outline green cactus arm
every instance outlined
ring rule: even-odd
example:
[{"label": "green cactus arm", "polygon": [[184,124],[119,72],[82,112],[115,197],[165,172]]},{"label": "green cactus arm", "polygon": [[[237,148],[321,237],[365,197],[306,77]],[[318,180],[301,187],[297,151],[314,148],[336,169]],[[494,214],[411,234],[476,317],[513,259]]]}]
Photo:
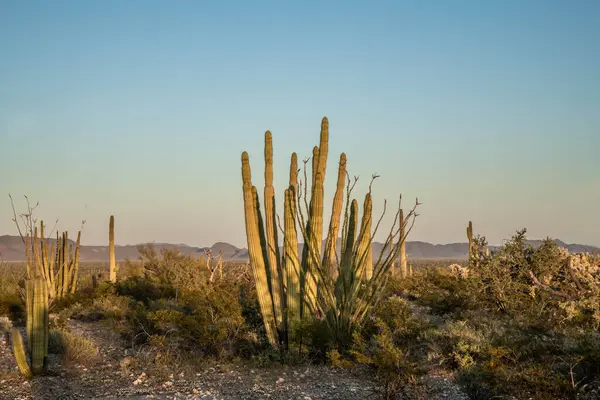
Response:
[{"label": "green cactus arm", "polygon": [[36,277],[44,277],[44,273],[41,254],[40,253],[41,246],[40,245],[40,239],[38,236],[38,231],[37,226],[34,229],[34,234],[32,247],[33,249],[33,256],[35,267],[31,269],[35,272]]},{"label": "green cactus arm", "polygon": [[344,303],[346,295],[350,289],[352,269],[352,257],[354,244],[356,236],[356,227],[358,223],[358,203],[354,198],[350,204],[350,211],[349,215],[346,219],[345,225],[346,229],[345,236],[345,242],[343,243],[340,270],[340,276],[336,282],[336,296],[339,303]]},{"label": "green cactus arm", "polygon": [[75,254],[73,262],[74,263],[73,267],[73,271],[71,289],[71,293],[75,293],[77,288],[78,281],[79,275],[79,267],[80,251],[81,235],[81,231],[79,231],[77,237],[76,245],[75,250]]},{"label": "green cactus arm", "polygon": [[54,271],[56,263],[56,242],[52,243],[50,247],[50,252],[48,252],[48,244],[46,241],[45,247],[48,260],[47,263],[47,268],[48,278],[50,281],[49,285],[50,297],[52,299],[56,297],[56,276]]},{"label": "green cactus arm", "polygon": [[339,234],[342,208],[343,208],[344,192],[346,176],[346,164],[347,162],[345,153],[341,153],[338,170],[338,177],[336,189],[332,206],[332,210],[327,238],[326,243],[323,263],[330,279],[334,282],[337,277],[338,271],[335,261],[336,257],[336,247]]},{"label": "green cactus arm", "polygon": [[281,269],[277,230],[276,222],[275,193],[273,185],[273,158],[272,135],[269,130],[265,134],[264,152],[265,164],[265,186],[264,190],[265,212],[265,236],[266,244],[265,248],[266,254],[266,267],[269,271],[275,318],[277,322],[277,326],[281,326],[283,322],[283,311],[285,307],[285,297],[283,293],[281,278]]},{"label": "green cactus arm", "polygon": [[63,233],[62,249],[63,255],[62,278],[61,287],[59,292],[61,297],[65,295],[67,288],[69,284],[68,280],[69,266],[69,251],[68,234],[65,230]]},{"label": "green cactus arm", "polygon": [[298,166],[297,155],[294,151],[291,156],[290,166],[289,187],[291,189],[293,189],[294,199],[294,203],[295,205],[298,188],[298,171],[299,173]]},{"label": "green cactus arm", "polygon": [[22,374],[28,379],[33,377],[33,374],[29,365],[25,349],[23,342],[22,336],[18,329],[13,328],[11,332],[11,339],[13,350],[14,356],[18,367]]},{"label": "green cactus arm", "polygon": [[34,293],[33,294],[33,320],[32,337],[28,339],[31,341],[31,369],[34,374],[38,374],[42,373],[47,363],[47,336],[48,305],[47,290],[45,282],[41,279],[35,279],[33,282]]},{"label": "green cactus arm", "polygon": [[117,279],[116,272],[115,244],[115,235],[114,231],[115,225],[115,220],[113,215],[111,215],[109,221],[109,278],[111,282],[115,283]]},{"label": "green cactus arm", "polygon": [[298,239],[295,221],[294,209],[295,195],[292,188],[285,190],[284,209],[284,261],[286,277],[286,291],[288,316],[288,320],[297,321],[300,317],[300,269],[298,251]]},{"label": "green cactus arm", "polygon": [[268,340],[273,347],[278,347],[278,341],[272,300],[269,288],[265,262],[261,245],[256,198],[256,187],[252,185],[251,178],[251,173],[248,154],[247,152],[242,152],[242,174],[245,224],[249,256],[255,282],[259,304]]},{"label": "green cactus arm", "polygon": [[370,280],[373,273],[373,261],[368,259],[369,251],[371,244],[372,209],[372,198],[370,193],[367,193],[365,197],[363,208],[363,217],[361,222],[361,226],[358,237],[358,242],[357,251],[355,257],[355,274],[354,279],[359,280],[359,279]]},{"label": "green cactus arm", "polygon": [[33,314],[34,316],[33,307],[34,287],[32,278],[25,280],[25,295],[26,317],[26,334],[28,339],[27,346],[29,353],[31,353],[31,338],[33,335]]},{"label": "green cactus arm", "polygon": [[314,189],[314,184],[316,181],[316,175],[318,171],[319,155],[319,149],[318,145],[313,147],[312,166],[312,180],[311,184]]}]

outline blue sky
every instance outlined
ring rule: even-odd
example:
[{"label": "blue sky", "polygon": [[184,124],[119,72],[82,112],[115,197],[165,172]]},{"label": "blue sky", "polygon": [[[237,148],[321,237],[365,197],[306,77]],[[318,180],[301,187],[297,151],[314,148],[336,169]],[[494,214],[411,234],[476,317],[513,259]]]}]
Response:
[{"label": "blue sky", "polygon": [[371,173],[381,174],[373,192],[377,213],[386,197],[392,207],[401,192],[408,207],[417,195],[424,204],[410,239],[440,243],[464,241],[466,223],[472,219],[476,231],[496,244],[524,226],[532,238],[558,237],[566,241],[600,245],[600,1],[577,1],[307,1],[58,1],[0,1],[0,234],[15,234],[8,192],[23,210],[22,194],[40,202],[39,215],[48,221],[60,218],[60,229],[76,230],[85,218],[84,244],[107,243],[108,215],[115,214],[118,244],[152,241],[209,245],[218,240],[245,247],[240,165],[240,152],[249,151],[255,184],[262,189],[264,130],[271,129],[274,139],[276,189],[281,207],[291,151],[307,157],[318,140],[321,117],[328,116],[330,123],[330,154],[325,205],[329,210],[339,153],[347,152],[350,172],[362,178],[355,192],[361,202]]}]

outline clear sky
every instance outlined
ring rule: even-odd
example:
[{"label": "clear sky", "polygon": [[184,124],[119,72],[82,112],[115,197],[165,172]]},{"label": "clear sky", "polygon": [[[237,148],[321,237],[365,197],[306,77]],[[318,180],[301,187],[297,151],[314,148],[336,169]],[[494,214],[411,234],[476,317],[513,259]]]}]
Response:
[{"label": "clear sky", "polygon": [[23,211],[22,194],[40,202],[39,215],[50,222],[60,216],[60,228],[76,231],[82,219],[87,220],[83,238],[84,244],[106,244],[109,214],[115,214],[118,244],[151,241],[209,245],[218,240],[245,247],[240,154],[249,151],[255,182],[262,192],[264,130],[273,131],[277,193],[281,210],[291,151],[307,157],[318,140],[321,117],[330,118],[330,153],[325,206],[329,209],[339,152],[347,152],[349,171],[362,177],[356,192],[361,201],[371,173],[382,175],[373,189],[377,212],[386,197],[393,207],[400,192],[409,206],[418,195],[421,215],[410,239],[441,243],[465,241],[467,220],[494,245],[525,226],[531,238],[557,237],[568,242],[600,245],[600,1],[593,0],[413,1],[91,1],[3,1],[0,5],[0,234],[15,234],[8,192],[17,200],[17,207]]}]

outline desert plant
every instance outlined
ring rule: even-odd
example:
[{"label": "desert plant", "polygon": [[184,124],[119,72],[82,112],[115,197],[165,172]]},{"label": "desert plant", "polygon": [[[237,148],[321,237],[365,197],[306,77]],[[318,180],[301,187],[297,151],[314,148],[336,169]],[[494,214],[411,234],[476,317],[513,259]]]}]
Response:
[{"label": "desert plant", "polygon": [[[73,243],[69,243],[68,232],[63,232],[60,236],[57,230],[55,240],[45,239],[45,223],[40,220],[40,228],[38,237],[37,220],[33,214],[39,203],[32,207],[26,195],[27,205],[27,212],[20,214],[23,225],[23,229],[19,223],[12,198],[9,194],[14,216],[13,221],[16,225],[19,234],[25,246],[26,260],[26,279],[42,278],[47,286],[50,299],[59,299],[68,294],[75,293],[77,287],[79,275],[79,260],[81,229],[78,233],[74,248]],[[82,227],[86,223],[82,220]],[[51,229],[50,236],[55,229]],[[51,247],[48,245],[52,241]]]},{"label": "desert plant", "polygon": [[109,221],[109,277],[111,282],[116,283],[117,279],[118,265],[116,264],[115,253],[115,239],[114,228],[115,220],[112,214]]},{"label": "desert plant", "polygon": [[473,230],[472,221],[469,221],[468,225],[466,229],[467,236],[469,247],[469,260],[472,256],[474,247],[473,240]]},{"label": "desert plant", "polygon": [[[346,170],[346,157],[343,152],[340,157],[337,185],[328,232],[323,250],[323,189],[328,151],[328,119],[322,118],[320,145],[313,148],[310,203],[308,199],[307,159],[304,163],[304,181],[298,179],[297,155],[292,153],[289,185],[284,194],[283,254],[280,253],[277,235],[273,180],[273,153],[271,132],[265,132],[265,214],[263,219],[256,188],[252,183],[248,152],[242,152],[242,174],[246,232],[250,259],[267,336],[273,347],[287,349],[291,324],[323,318],[332,337],[341,348],[351,339],[353,331],[371,307],[378,301],[381,290],[387,281],[389,273],[414,222],[416,204],[406,218],[400,218],[400,206],[381,253],[374,264],[371,252],[371,244],[383,215],[372,230],[372,208],[371,183],[364,200],[361,226],[358,225],[359,213],[357,200],[350,197],[357,177],[352,184]],[[340,255],[336,251],[345,191],[346,197]],[[298,227],[304,240],[301,257],[298,250]]]},{"label": "desert plant", "polygon": [[[26,289],[26,301],[27,319],[26,323],[27,343],[25,347],[19,329],[13,328],[12,333],[13,352],[18,366],[23,375],[28,378],[43,372],[47,367],[49,323],[48,308],[48,288],[43,279],[29,279],[25,281]],[[31,363],[28,361],[26,347],[29,352]]]},{"label": "desert plant", "polygon": [[33,241],[28,233],[25,238],[28,278],[42,278],[43,282],[48,286],[48,292],[51,299],[59,299],[68,294],[75,293],[77,287],[79,274],[79,263],[81,232],[79,230],[74,249],[72,243],[69,244],[68,233],[64,232],[59,236],[58,231],[56,239],[49,248],[49,242],[44,238],[44,231],[45,227],[43,221],[40,222],[40,233],[39,238],[37,227],[34,228]]}]

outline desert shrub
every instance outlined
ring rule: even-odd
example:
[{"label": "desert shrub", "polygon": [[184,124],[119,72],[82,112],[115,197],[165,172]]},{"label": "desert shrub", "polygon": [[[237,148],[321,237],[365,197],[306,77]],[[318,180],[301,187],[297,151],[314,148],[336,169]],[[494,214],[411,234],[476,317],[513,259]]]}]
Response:
[{"label": "desert shrub", "polygon": [[170,283],[156,282],[143,277],[134,276],[118,282],[115,288],[117,293],[122,296],[128,296],[147,305],[152,301],[156,301],[163,298],[174,298],[176,295],[176,290]]},{"label": "desert shrub", "polygon": [[558,325],[572,323],[581,327],[600,328],[600,259],[589,254],[571,255],[565,250],[560,248],[550,239],[544,240],[541,246],[535,249],[525,243],[525,229],[516,233],[493,257],[485,258],[472,270],[483,283],[485,296],[481,300],[487,300],[488,307],[494,305],[498,311],[509,314],[546,329],[553,329]]},{"label": "desert shrub", "polygon": [[481,305],[480,300],[483,288],[481,280],[475,277],[469,277],[465,279],[459,279],[449,271],[447,267],[424,267],[414,278],[404,279],[395,277],[390,280],[388,291],[390,295],[401,295],[422,305],[427,307],[431,313],[438,315],[452,314],[454,318],[460,319],[462,314],[470,310],[478,309]]},{"label": "desert shrub", "polygon": [[70,308],[63,310],[59,315],[66,319],[73,318],[88,321],[95,321],[104,319],[123,320],[128,314],[135,300],[127,296],[121,296],[112,292],[105,292],[100,295],[94,296],[87,304],[77,303],[73,304]]},{"label": "desert shrub", "polygon": [[182,254],[176,249],[162,248],[158,253],[152,244],[147,244],[138,246],[138,251],[140,255],[141,269],[146,280],[154,283],[158,283],[160,287],[166,287],[170,286],[182,289],[189,289],[202,287],[208,279],[209,273],[205,260],[193,258],[191,256]]},{"label": "desert shrub", "polygon": [[331,364],[336,367],[349,368],[354,366],[365,367],[372,371],[375,378],[379,383],[379,395],[387,399],[393,399],[400,395],[408,396],[409,390],[414,390],[417,377],[427,372],[427,366],[423,361],[427,352],[427,342],[424,340],[430,333],[435,328],[423,319],[415,316],[412,312],[406,300],[396,296],[392,296],[383,300],[379,307],[372,310],[359,330],[354,332],[352,346],[346,354],[341,354],[337,349],[333,349],[328,352],[328,357]]},{"label": "desert shrub", "polygon": [[600,375],[600,335],[596,332],[584,332],[577,330],[543,332],[526,327],[507,319],[501,322],[502,329],[484,329],[481,324],[462,324],[462,329],[457,331],[455,326],[443,332],[437,340],[447,346],[445,354],[448,359],[458,356],[460,363],[453,366],[458,371],[458,381],[473,399],[485,399],[497,396],[521,396],[534,399],[561,398],[561,399],[590,398],[595,397],[583,397],[589,388],[600,383],[598,379]]},{"label": "desert shrub", "polygon": [[455,371],[464,390],[474,399],[515,396],[536,399],[559,398],[595,398],[591,388],[600,386],[599,360],[600,274],[597,256],[570,254],[548,239],[536,248],[526,243],[525,230],[518,232],[489,257],[482,250],[486,239],[477,237],[475,242],[478,252],[468,262],[466,273],[458,274],[450,268],[430,267],[410,279],[392,284],[393,290],[415,300],[446,319],[445,325],[429,332],[429,360]]},{"label": "desert shrub", "polygon": [[98,358],[98,348],[88,339],[78,334],[65,329],[51,329],[49,333],[48,344],[48,352],[54,354],[59,354],[63,363],[67,364],[69,363],[86,364],[91,363]]},{"label": "desert shrub", "polygon": [[[122,308],[123,315],[112,315],[112,318],[123,317],[121,323],[116,327],[127,340],[137,347],[143,346],[145,351],[155,354],[163,365],[187,357],[211,357],[222,359],[241,355],[248,357],[262,348],[262,343],[265,339],[262,333],[256,331],[247,323],[243,313],[256,317],[256,298],[248,298],[249,290],[239,283],[224,281],[217,284],[205,283],[202,288],[190,289],[178,289],[176,297],[167,297],[143,298],[140,293],[155,293],[151,282],[144,282],[145,278],[129,278],[136,286],[130,284],[126,286],[144,289],[127,292],[131,296],[122,296],[110,294],[95,300],[94,304],[104,315],[116,305]],[[133,296],[137,297],[141,301],[136,301]],[[127,305],[118,302],[127,301]],[[164,283],[154,283],[159,286]]]},{"label": "desert shrub", "polygon": [[0,316],[14,316],[22,314],[24,310],[19,290],[19,281],[23,275],[23,271],[19,268],[4,262],[0,261]]}]

